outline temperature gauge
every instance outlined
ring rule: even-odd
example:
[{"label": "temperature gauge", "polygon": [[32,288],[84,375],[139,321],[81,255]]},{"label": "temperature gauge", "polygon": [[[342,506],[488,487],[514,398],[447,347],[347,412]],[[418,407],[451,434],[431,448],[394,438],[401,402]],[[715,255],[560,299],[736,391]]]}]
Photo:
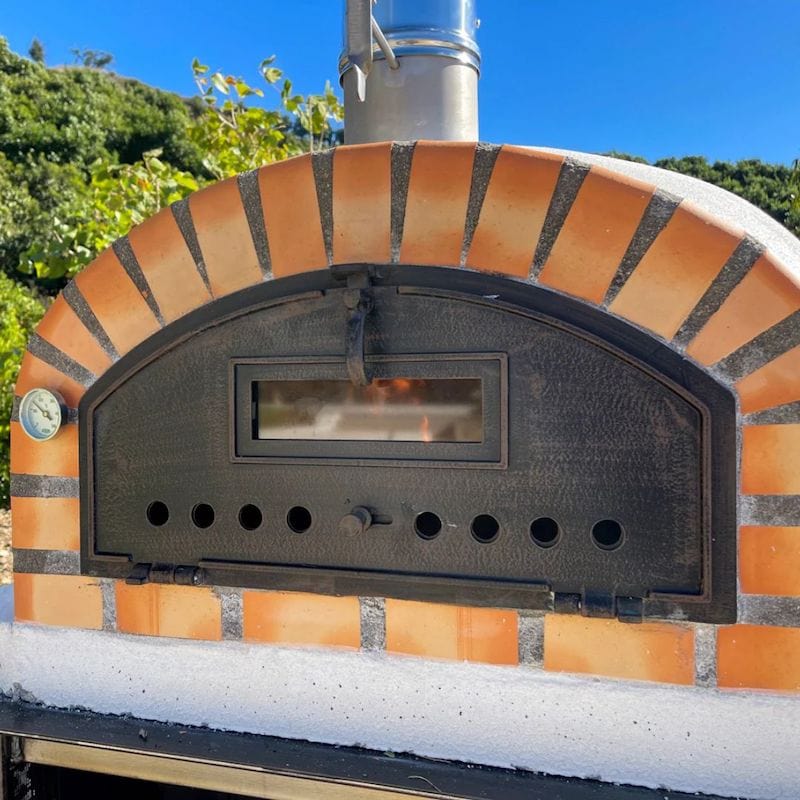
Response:
[{"label": "temperature gauge", "polygon": [[46,441],[54,437],[58,432],[65,417],[65,403],[60,394],[43,388],[34,388],[26,393],[20,402],[19,416],[20,424],[27,435],[36,441]]}]

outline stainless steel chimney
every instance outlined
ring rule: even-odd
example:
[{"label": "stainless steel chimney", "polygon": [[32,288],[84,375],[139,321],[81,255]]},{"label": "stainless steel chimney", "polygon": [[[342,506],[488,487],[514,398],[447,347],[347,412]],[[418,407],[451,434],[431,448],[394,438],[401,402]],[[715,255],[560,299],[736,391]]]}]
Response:
[{"label": "stainless steel chimney", "polygon": [[475,0],[346,0],[345,45],[339,65],[345,100],[345,143],[352,144],[380,141],[421,139],[467,141],[478,140],[478,114],[477,87],[480,65],[480,52],[474,35],[478,26]]}]

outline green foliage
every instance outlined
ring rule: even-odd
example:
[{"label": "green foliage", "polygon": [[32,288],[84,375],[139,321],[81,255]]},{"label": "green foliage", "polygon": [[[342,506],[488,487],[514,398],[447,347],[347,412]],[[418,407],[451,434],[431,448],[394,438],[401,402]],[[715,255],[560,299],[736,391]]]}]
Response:
[{"label": "green foliage", "polygon": [[[134,164],[113,164],[100,157],[89,166],[89,183],[74,182],[66,200],[50,211],[48,226],[20,255],[18,269],[43,281],[56,281],[72,277],[106,247],[162,208],[198,189],[204,180],[165,161],[160,150],[148,151]],[[204,107],[203,113],[187,124],[188,137],[206,156],[203,162],[208,174],[221,179],[297,154],[319,142],[330,129],[330,121],[342,118],[341,106],[329,86],[323,95],[304,97],[292,93],[291,82],[284,79],[279,94],[281,110],[270,110],[258,105],[248,105],[248,99],[263,97],[263,90],[251,87],[242,79],[216,72],[209,74],[208,68],[195,60],[193,70]],[[268,86],[275,84],[284,77],[269,58],[261,64],[261,72]],[[292,113],[307,135],[298,137],[283,112]]]},{"label": "green foliage", "polygon": [[[24,254],[33,246],[48,239],[53,219],[67,220],[76,207],[91,176],[92,165],[99,159],[108,165],[140,162],[146,152],[161,148],[163,161],[177,169],[208,178],[196,146],[191,142],[187,130],[197,112],[197,107],[175,96],[104,71],[71,67],[50,69],[12,53],[4,39],[0,38],[0,229],[0,271],[13,276],[24,261]],[[38,282],[41,289],[51,293],[61,288],[64,282],[45,277]]]},{"label": "green foliage", "polygon": [[178,169],[162,161],[160,149],[144,153],[143,159],[135,164],[111,165],[99,159],[90,167],[90,184],[76,193],[70,206],[62,206],[51,216],[49,231],[23,254],[20,270],[41,278],[71,278],[118,238],[166,206],[183,198],[199,188],[198,181],[189,173]]},{"label": "green foliage", "polygon": [[81,66],[89,68],[103,69],[110,65],[115,58],[108,52],[89,49],[84,49],[74,48],[70,51],[73,55],[75,63]]},{"label": "green foliage", "polygon": [[16,381],[22,356],[29,336],[43,315],[45,306],[30,290],[5,275],[0,274],[0,507],[7,507],[9,500],[9,426],[13,400],[13,388]]},{"label": "green foliage", "polygon": [[[248,104],[248,98],[263,98],[264,90],[250,86],[243,78],[217,72],[209,73],[209,67],[195,59],[192,65],[195,81],[206,111],[189,128],[190,138],[205,155],[204,165],[215,178],[226,178],[324,145],[334,123],[343,120],[343,108],[328,83],[323,94],[304,97],[294,93],[291,81],[284,78],[281,70],[274,66],[274,56],[262,61],[259,71],[267,86],[279,90],[281,109],[267,109],[260,105]],[[286,114],[294,116],[300,132],[287,118]]]},{"label": "green foliage", "polygon": [[42,43],[36,38],[34,38],[31,43],[28,53],[31,59],[40,64],[45,64],[45,52]]}]

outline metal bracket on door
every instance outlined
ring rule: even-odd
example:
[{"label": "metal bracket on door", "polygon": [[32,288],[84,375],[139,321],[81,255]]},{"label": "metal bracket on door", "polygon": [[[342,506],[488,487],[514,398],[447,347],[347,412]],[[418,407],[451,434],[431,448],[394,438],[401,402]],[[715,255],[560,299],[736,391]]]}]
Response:
[{"label": "metal bracket on door", "polygon": [[371,278],[368,266],[357,266],[348,269],[337,270],[337,277],[346,278],[347,286],[344,295],[344,302],[348,312],[345,341],[346,349],[346,365],[349,378],[355,386],[367,386],[373,381],[367,370],[364,355],[364,340],[366,319],[375,306],[371,288]]}]

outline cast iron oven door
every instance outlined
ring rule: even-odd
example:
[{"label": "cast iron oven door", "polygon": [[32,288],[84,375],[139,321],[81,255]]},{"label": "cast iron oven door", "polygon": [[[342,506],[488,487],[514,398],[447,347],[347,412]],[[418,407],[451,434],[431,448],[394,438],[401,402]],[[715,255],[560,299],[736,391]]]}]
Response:
[{"label": "cast iron oven door", "polygon": [[629,325],[549,291],[483,275],[439,268],[354,266],[276,280],[217,301],[162,330],[120,361],[88,391],[81,403],[82,568],[86,574],[126,578],[408,598],[561,611],[636,620],[648,615],[728,623],[735,618],[735,403],[730,393],[692,364]]}]

